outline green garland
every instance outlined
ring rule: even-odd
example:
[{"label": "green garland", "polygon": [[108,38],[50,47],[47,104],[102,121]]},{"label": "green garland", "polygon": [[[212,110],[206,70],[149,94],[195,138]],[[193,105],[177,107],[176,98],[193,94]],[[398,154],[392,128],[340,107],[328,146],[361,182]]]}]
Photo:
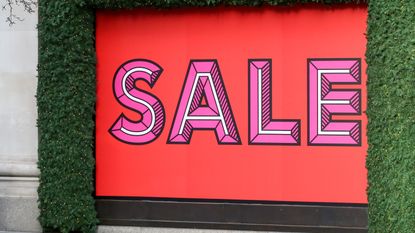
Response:
[{"label": "green garland", "polygon": [[94,134],[95,70],[94,27],[94,11],[86,7],[82,7],[72,0],[65,1],[59,0],[40,0],[39,5],[39,23],[38,28],[39,46],[38,88],[37,93],[38,115],[39,145],[38,149],[39,157],[38,166],[40,170],[40,184],[38,189],[40,214],[39,220],[45,230],[52,229],[67,232],[78,230],[85,232],[94,232],[97,222],[94,206],[93,187],[94,158],[93,154]]},{"label": "green garland", "polygon": [[369,118],[368,131],[368,136],[369,147],[367,163],[369,187],[368,191],[369,205],[369,232],[375,233],[410,233],[415,231],[415,0],[374,0],[369,3],[368,43],[366,56],[368,65],[368,108],[367,113]]},{"label": "green garland", "polygon": [[[361,3],[366,1],[350,0],[181,0],[39,0],[39,75],[37,97],[38,108],[39,152],[40,185],[38,190],[39,196],[40,222],[45,230],[95,232],[97,221],[93,195],[94,179],[94,120],[95,84],[94,9],[101,8],[169,7],[235,5],[255,6],[264,4],[277,5],[290,5],[304,3]],[[369,172],[369,218],[370,232],[388,232],[397,233],[412,232],[415,227],[415,109],[414,105],[415,81],[415,0],[374,0],[369,3],[368,42],[367,60],[368,64],[368,81],[369,151],[367,165]]]}]

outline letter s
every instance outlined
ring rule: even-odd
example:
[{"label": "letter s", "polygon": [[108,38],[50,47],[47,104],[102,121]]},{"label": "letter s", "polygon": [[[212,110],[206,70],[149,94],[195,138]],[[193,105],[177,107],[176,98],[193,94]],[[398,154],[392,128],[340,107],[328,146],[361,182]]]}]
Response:
[{"label": "letter s", "polygon": [[122,114],[118,118],[109,130],[110,134],[122,142],[133,144],[144,144],[149,143],[156,139],[161,133],[164,127],[165,119],[164,107],[163,106],[158,98],[145,91],[135,87],[135,82],[138,80],[145,80],[150,86],[152,88],[163,70],[159,65],[149,60],[136,59],[134,60],[130,60],[119,67],[114,76],[113,89],[115,97],[120,104],[132,110],[141,114],[142,118],[138,121],[134,121],[130,120]]}]

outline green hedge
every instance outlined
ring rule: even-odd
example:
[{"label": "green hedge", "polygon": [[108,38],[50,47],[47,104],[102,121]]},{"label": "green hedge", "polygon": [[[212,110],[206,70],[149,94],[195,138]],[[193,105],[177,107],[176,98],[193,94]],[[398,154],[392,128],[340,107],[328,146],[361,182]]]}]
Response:
[{"label": "green hedge", "polygon": [[[39,195],[40,221],[45,230],[95,232],[97,221],[93,195],[94,179],[94,124],[95,80],[94,9],[103,8],[166,7],[232,5],[247,5],[251,6],[264,4],[279,5],[290,5],[304,3],[361,3],[366,1],[352,0],[276,0],[272,1],[250,0],[113,0],[39,0],[39,75],[37,96],[38,110],[40,183],[38,191]],[[369,144],[369,153],[367,163],[369,171],[369,202],[370,232],[390,232],[395,233],[412,232],[415,228],[415,119],[414,105],[415,43],[415,0],[374,0],[369,3],[368,47],[367,56],[369,81],[368,86],[369,104],[368,108],[369,124],[368,128]]]},{"label": "green hedge", "polygon": [[93,153],[94,135],[95,73],[94,24],[94,11],[86,7],[82,7],[71,0],[40,0],[39,5],[39,23],[38,28],[39,46],[38,88],[37,93],[38,115],[39,145],[38,151],[39,155],[38,166],[40,170],[40,184],[38,189],[40,214],[39,220],[44,229],[57,229],[63,232],[78,230],[85,232],[93,232],[97,224],[96,213],[94,208],[93,187],[94,157]]},{"label": "green hedge", "polygon": [[415,0],[374,0],[369,3],[368,45],[366,54],[368,66],[368,108],[367,113],[369,118],[368,131],[369,150],[367,162],[369,186],[368,192],[369,202],[369,226],[370,232],[410,233],[415,232]]}]

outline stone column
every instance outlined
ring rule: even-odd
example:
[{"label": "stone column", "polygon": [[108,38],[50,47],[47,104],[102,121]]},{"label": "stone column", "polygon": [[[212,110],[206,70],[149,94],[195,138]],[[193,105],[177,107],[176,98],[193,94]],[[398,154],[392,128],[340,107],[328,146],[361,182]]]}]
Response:
[{"label": "stone column", "polygon": [[37,31],[37,13],[29,14],[23,11],[21,6],[15,8],[15,14],[24,19],[23,21],[18,21],[12,26],[5,22],[8,15],[8,10],[0,10],[0,231],[21,231],[40,232],[41,228],[37,220],[39,212],[37,206],[37,189],[39,172],[37,168],[37,145],[38,141],[36,123],[37,116],[36,101],[38,48]]}]

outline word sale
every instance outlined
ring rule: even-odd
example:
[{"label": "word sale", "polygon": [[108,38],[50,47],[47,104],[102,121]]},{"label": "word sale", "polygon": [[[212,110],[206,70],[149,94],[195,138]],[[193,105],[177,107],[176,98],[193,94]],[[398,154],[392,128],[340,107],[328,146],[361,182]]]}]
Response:
[{"label": "word sale", "polygon": [[[359,58],[354,59],[308,59],[307,65],[308,71],[308,145],[361,146],[361,121],[332,120],[332,115],[361,115],[361,93],[359,89],[333,89],[332,84],[361,84],[361,62]],[[168,138],[168,144],[189,144],[194,130],[211,130],[215,133],[218,144],[241,144],[240,138],[217,60],[190,60],[182,91]],[[137,122],[130,120],[122,114],[115,121],[109,131],[116,139],[129,144],[146,144],[156,140],[163,130],[165,123],[165,112],[162,102],[154,95],[135,87],[135,81],[144,79],[152,88],[162,73],[162,68],[152,60],[136,59],[124,63],[115,73],[113,84],[113,89],[115,97],[120,104],[141,114],[142,118]],[[271,112],[271,59],[248,59],[248,104],[249,112],[248,131],[248,144],[300,145],[300,119],[272,119]]]}]

